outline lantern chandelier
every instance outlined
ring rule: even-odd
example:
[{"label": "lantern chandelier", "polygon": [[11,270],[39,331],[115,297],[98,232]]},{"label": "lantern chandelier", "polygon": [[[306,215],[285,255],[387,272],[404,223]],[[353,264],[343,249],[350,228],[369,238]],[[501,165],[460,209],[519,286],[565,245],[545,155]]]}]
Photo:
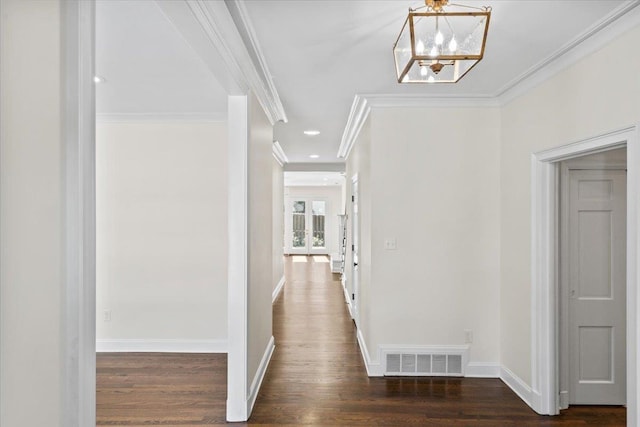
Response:
[{"label": "lantern chandelier", "polygon": [[425,5],[415,9],[410,8],[408,16],[393,48],[398,83],[455,83],[483,58],[491,12],[491,7],[479,8],[454,4],[448,5],[448,0],[425,0]]}]

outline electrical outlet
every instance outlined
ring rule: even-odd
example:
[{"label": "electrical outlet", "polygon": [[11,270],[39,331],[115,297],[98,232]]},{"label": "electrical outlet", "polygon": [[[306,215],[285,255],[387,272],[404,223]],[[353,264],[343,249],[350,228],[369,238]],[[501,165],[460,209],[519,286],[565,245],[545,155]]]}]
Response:
[{"label": "electrical outlet", "polygon": [[395,238],[389,238],[384,240],[384,246],[385,250],[396,250],[397,248],[397,242]]},{"label": "electrical outlet", "polygon": [[104,310],[103,313],[103,321],[106,322],[110,322],[111,320],[111,310]]},{"label": "electrical outlet", "polygon": [[473,331],[469,329],[465,329],[464,331],[465,341],[466,344],[469,344],[473,343]]}]

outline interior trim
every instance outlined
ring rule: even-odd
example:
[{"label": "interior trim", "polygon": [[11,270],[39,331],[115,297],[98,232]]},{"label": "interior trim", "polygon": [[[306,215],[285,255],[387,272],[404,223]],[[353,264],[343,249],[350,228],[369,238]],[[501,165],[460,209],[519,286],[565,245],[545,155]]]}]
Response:
[{"label": "interior trim", "polygon": [[532,285],[531,320],[531,367],[532,409],[541,414],[554,415],[559,413],[559,407],[557,374],[558,370],[557,349],[556,306],[557,302],[556,287],[557,256],[556,251],[556,162],[586,154],[590,154],[624,146],[627,148],[627,331],[627,419],[631,425],[638,425],[640,421],[638,406],[638,363],[640,326],[638,322],[639,293],[637,287],[640,281],[638,265],[640,250],[640,218],[638,218],[639,190],[638,186],[640,159],[638,127],[633,126],[570,144],[532,154],[531,159],[531,281]]},{"label": "interior trim", "polygon": [[246,403],[247,413],[251,414],[253,408],[263,381],[272,356],[275,349],[275,341],[272,335],[266,347],[262,358],[249,390],[249,396]]},{"label": "interior trim", "polygon": [[640,24],[640,8],[636,9],[640,2],[629,0],[613,10],[575,38],[507,84],[497,91],[494,96],[499,98],[501,105],[505,105],[576,62],[599,49],[623,33]]},{"label": "interior trim", "polygon": [[496,107],[504,106],[583,58],[596,51],[625,32],[640,24],[640,2],[629,0],[601,19],[576,38],[492,94],[463,94],[452,96],[431,96],[427,94],[355,94],[338,152],[338,158],[343,159],[347,158],[372,108],[451,108]]},{"label": "interior trim", "polygon": [[226,339],[98,339],[96,343],[96,352],[149,352],[172,353],[228,353],[228,344]]},{"label": "interior trim", "polygon": [[279,295],[282,291],[286,282],[285,280],[285,276],[283,275],[280,279],[278,283],[272,293],[272,304],[275,303],[275,302]]},{"label": "interior trim", "polygon": [[61,353],[61,426],[93,426],[96,421],[96,366],[95,357],[96,335],[96,276],[95,173],[95,85],[93,81],[95,58],[95,0],[70,0],[61,3],[60,23],[62,34],[61,44],[63,103],[62,107],[63,169],[64,188],[62,197],[63,215],[64,245],[61,249],[63,274],[61,310]]},{"label": "interior trim", "polygon": [[289,160],[279,143],[278,141],[273,141],[272,148],[272,153],[274,157],[278,162],[282,167],[283,165],[289,162]]},{"label": "interior trim", "polygon": [[278,114],[279,119],[285,123],[287,122],[287,117],[283,107],[265,58],[260,45],[251,20],[244,0],[226,1],[233,19],[236,15],[238,19],[234,19],[239,32],[244,41],[250,56],[254,57],[258,73],[266,86],[267,92],[270,96],[272,107]]},{"label": "interior trim", "polygon": [[227,113],[197,113],[192,113],[104,113],[95,115],[97,123],[127,123],[132,122],[136,123],[143,122],[147,123],[168,122],[176,122],[180,123],[185,122],[209,122],[218,123],[227,121]]},{"label": "interior trim", "polygon": [[521,399],[529,406],[532,407],[532,396],[533,392],[530,386],[518,376],[506,367],[502,366],[500,369],[500,373],[499,378]]},{"label": "interior trim", "polygon": [[252,40],[247,26],[250,22],[247,15],[236,24],[227,2],[221,1],[191,0],[181,0],[179,1],[161,1],[157,2],[167,17],[184,37],[189,44],[202,59],[229,95],[246,95],[250,92],[254,93],[272,125],[279,121],[286,122],[287,118],[278,94],[271,80],[271,75],[264,62],[254,61],[245,40],[249,40],[255,56],[261,57],[256,39]]},{"label": "interior trim", "polygon": [[362,128],[371,110],[367,97],[363,95],[355,95],[351,108],[345,129],[344,130],[337,156],[342,159],[346,159],[349,155]]}]

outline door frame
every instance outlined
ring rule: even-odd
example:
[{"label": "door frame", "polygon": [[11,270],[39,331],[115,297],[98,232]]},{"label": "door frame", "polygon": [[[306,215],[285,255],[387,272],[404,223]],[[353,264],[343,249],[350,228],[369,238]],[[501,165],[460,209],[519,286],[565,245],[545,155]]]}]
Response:
[{"label": "door frame", "polygon": [[[357,260],[358,266],[361,262],[360,249],[360,243],[361,239],[360,228],[361,221],[360,214],[360,200],[359,198],[360,190],[358,174],[354,174],[351,180],[351,192],[352,196],[351,211],[351,235],[353,248],[358,247],[358,258],[354,260],[355,249],[352,249],[351,256],[351,275],[352,285],[351,308],[351,314],[356,326],[359,327],[359,305],[360,275],[361,270],[355,271]],[[357,214],[354,208],[356,199],[358,202]]]},{"label": "door frame", "polygon": [[638,335],[639,331],[637,309],[639,304],[637,285],[639,280],[638,257],[640,250],[638,234],[640,223],[638,216],[639,200],[640,154],[638,126],[632,126],[574,143],[531,154],[532,190],[531,279],[532,285],[531,330],[532,380],[530,406],[539,414],[554,415],[559,414],[558,339],[558,318],[556,309],[558,302],[558,178],[558,162],[585,155],[623,147],[627,148],[627,358],[627,418],[630,426],[640,424],[637,402],[638,394]]},{"label": "door frame", "polygon": [[[332,227],[328,227],[333,224],[329,214],[332,207],[329,198],[325,196],[306,196],[294,197],[286,195],[285,198],[285,221],[284,225],[285,237],[285,245],[286,253],[290,255],[313,255],[330,254],[329,247],[331,236],[330,231]],[[292,217],[292,209],[291,204],[294,200],[304,201],[307,205],[305,209],[305,228],[312,231],[307,233],[306,248],[295,248],[291,245],[292,229],[293,224]],[[312,201],[320,201],[325,203],[325,246],[319,250],[313,248],[312,241],[313,225],[312,220],[308,222],[308,217],[312,217]]]},{"label": "door frame", "polygon": [[95,88],[94,84],[95,66],[95,0],[73,0],[61,2],[62,46],[64,100],[63,107],[64,181],[63,208],[64,245],[62,249],[64,278],[61,317],[62,376],[61,399],[61,424],[67,426],[91,426],[96,424],[96,285],[95,160]]}]

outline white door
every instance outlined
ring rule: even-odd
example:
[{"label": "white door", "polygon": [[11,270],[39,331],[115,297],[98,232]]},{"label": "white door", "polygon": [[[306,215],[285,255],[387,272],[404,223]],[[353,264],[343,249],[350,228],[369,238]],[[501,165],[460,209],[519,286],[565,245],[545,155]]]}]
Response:
[{"label": "white door", "polygon": [[566,274],[568,285],[568,361],[569,385],[568,396],[569,404],[621,405],[626,403],[626,187],[626,170],[568,170],[568,199],[565,203],[567,216],[565,253],[567,257]]},{"label": "white door", "polygon": [[358,201],[359,195],[358,179],[355,175],[352,180],[352,248],[352,275],[351,275],[353,283],[352,300],[352,312],[355,324],[358,326],[359,320],[359,306],[358,302],[359,298],[359,231],[359,216]]},{"label": "white door", "polygon": [[328,201],[316,198],[294,198],[287,201],[287,222],[286,226],[287,232],[287,252],[291,254],[328,254],[326,229],[328,205]]}]

